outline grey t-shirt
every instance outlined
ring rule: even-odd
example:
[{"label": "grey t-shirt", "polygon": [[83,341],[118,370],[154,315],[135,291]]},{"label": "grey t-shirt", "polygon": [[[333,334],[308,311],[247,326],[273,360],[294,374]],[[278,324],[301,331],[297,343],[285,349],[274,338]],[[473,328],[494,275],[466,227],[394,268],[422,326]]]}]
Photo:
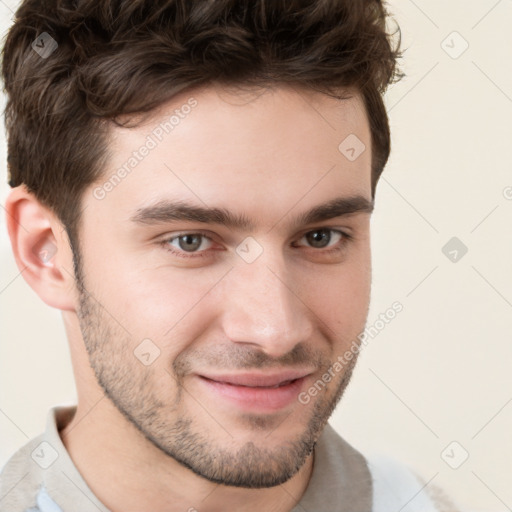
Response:
[{"label": "grey t-shirt", "polygon": [[[367,459],[347,442],[328,424],[319,438],[315,448],[313,472],[307,488],[300,501],[290,512],[389,512],[394,509],[403,512],[456,512],[455,508],[441,493],[439,489],[430,489],[406,467],[390,459]],[[31,440],[16,452],[4,466],[0,475],[0,512],[111,512],[93,493],[71,459],[58,433],[72,419],[77,407],[56,406],[49,410],[45,432]]]}]

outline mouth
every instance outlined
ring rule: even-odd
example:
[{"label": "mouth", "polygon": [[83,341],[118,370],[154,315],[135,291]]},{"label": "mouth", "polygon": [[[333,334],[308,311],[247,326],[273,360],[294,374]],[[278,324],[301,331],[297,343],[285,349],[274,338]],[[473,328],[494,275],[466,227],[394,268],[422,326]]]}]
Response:
[{"label": "mouth", "polygon": [[287,408],[296,403],[298,396],[305,384],[307,377],[313,372],[309,371],[285,371],[272,374],[253,373],[226,375],[198,375],[201,384],[213,398],[225,401],[239,409],[248,412],[259,412],[263,413],[276,412]]}]

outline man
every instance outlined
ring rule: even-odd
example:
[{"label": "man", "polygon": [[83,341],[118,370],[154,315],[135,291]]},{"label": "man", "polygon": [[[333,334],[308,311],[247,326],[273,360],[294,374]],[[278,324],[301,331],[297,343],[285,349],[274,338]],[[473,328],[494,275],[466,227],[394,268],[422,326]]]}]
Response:
[{"label": "man", "polygon": [[385,31],[386,11],[380,1],[298,1],[172,0],[25,1],[21,4],[4,46],[2,70],[8,99],[6,114],[11,192],[6,205],[9,232],[16,261],[28,283],[47,304],[61,310],[69,340],[78,393],[77,407],[55,407],[49,412],[46,431],[16,452],[1,472],[1,511],[305,511],[414,511],[454,510],[409,470],[391,461],[367,460],[326,423],[347,386],[357,359],[368,311],[371,279],[369,226],[377,182],[389,155],[389,126],[381,95],[398,74],[395,63],[399,54]]}]

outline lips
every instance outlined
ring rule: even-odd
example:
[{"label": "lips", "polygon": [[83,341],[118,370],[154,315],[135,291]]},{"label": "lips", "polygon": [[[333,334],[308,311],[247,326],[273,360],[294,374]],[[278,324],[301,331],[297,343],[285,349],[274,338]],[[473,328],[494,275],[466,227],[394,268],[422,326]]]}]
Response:
[{"label": "lips", "polygon": [[215,399],[221,399],[225,401],[239,409],[246,411],[266,413],[280,410],[297,402],[298,395],[304,386],[306,378],[312,371],[285,370],[277,373],[268,374],[260,373],[228,374],[204,374],[198,375],[200,383],[206,391],[213,395]]}]

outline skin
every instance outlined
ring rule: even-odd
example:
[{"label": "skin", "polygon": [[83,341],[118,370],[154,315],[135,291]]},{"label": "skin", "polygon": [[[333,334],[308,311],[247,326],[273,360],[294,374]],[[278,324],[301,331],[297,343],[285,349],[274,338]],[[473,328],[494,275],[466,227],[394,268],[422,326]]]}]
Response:
[{"label": "skin", "polygon": [[[305,405],[297,399],[273,411],[241,407],[207,387],[200,375],[250,372],[273,374],[293,369],[307,374],[298,391],[307,391],[364,330],[369,305],[371,281],[370,212],[361,212],[309,224],[293,225],[293,221],[300,213],[338,197],[361,196],[371,202],[371,160],[369,124],[359,94],[342,101],[318,93],[281,85],[268,90],[235,91],[216,84],[181,93],[152,113],[152,117],[134,129],[111,128],[111,156],[103,177],[84,192],[79,233],[82,275],[74,276],[72,250],[60,221],[22,186],[13,190],[6,204],[9,231],[16,260],[29,284],[47,304],[62,310],[70,347],[78,394],[77,414],[59,433],[76,466],[96,496],[112,511],[151,511],[291,510],[306,490],[313,467],[313,446],[349,381],[356,357]],[[242,214],[254,223],[254,230],[234,230],[222,225],[186,221],[139,223],[129,220],[144,208],[161,200],[180,200]],[[145,141],[151,130],[193,96],[198,104],[135,168],[101,200],[93,194]],[[182,258],[169,250],[190,254],[174,235],[201,231],[207,238],[198,239],[203,257]],[[352,163],[337,148],[349,134],[355,134],[368,148]],[[260,256],[249,264],[235,251],[249,235],[263,248]],[[149,351],[159,350],[158,358],[146,366],[133,354],[142,341],[150,339]],[[51,261],[41,261],[35,248],[50,243],[57,249]],[[325,246],[303,235],[327,228]],[[352,236],[344,242],[335,231],[340,230]]]}]

